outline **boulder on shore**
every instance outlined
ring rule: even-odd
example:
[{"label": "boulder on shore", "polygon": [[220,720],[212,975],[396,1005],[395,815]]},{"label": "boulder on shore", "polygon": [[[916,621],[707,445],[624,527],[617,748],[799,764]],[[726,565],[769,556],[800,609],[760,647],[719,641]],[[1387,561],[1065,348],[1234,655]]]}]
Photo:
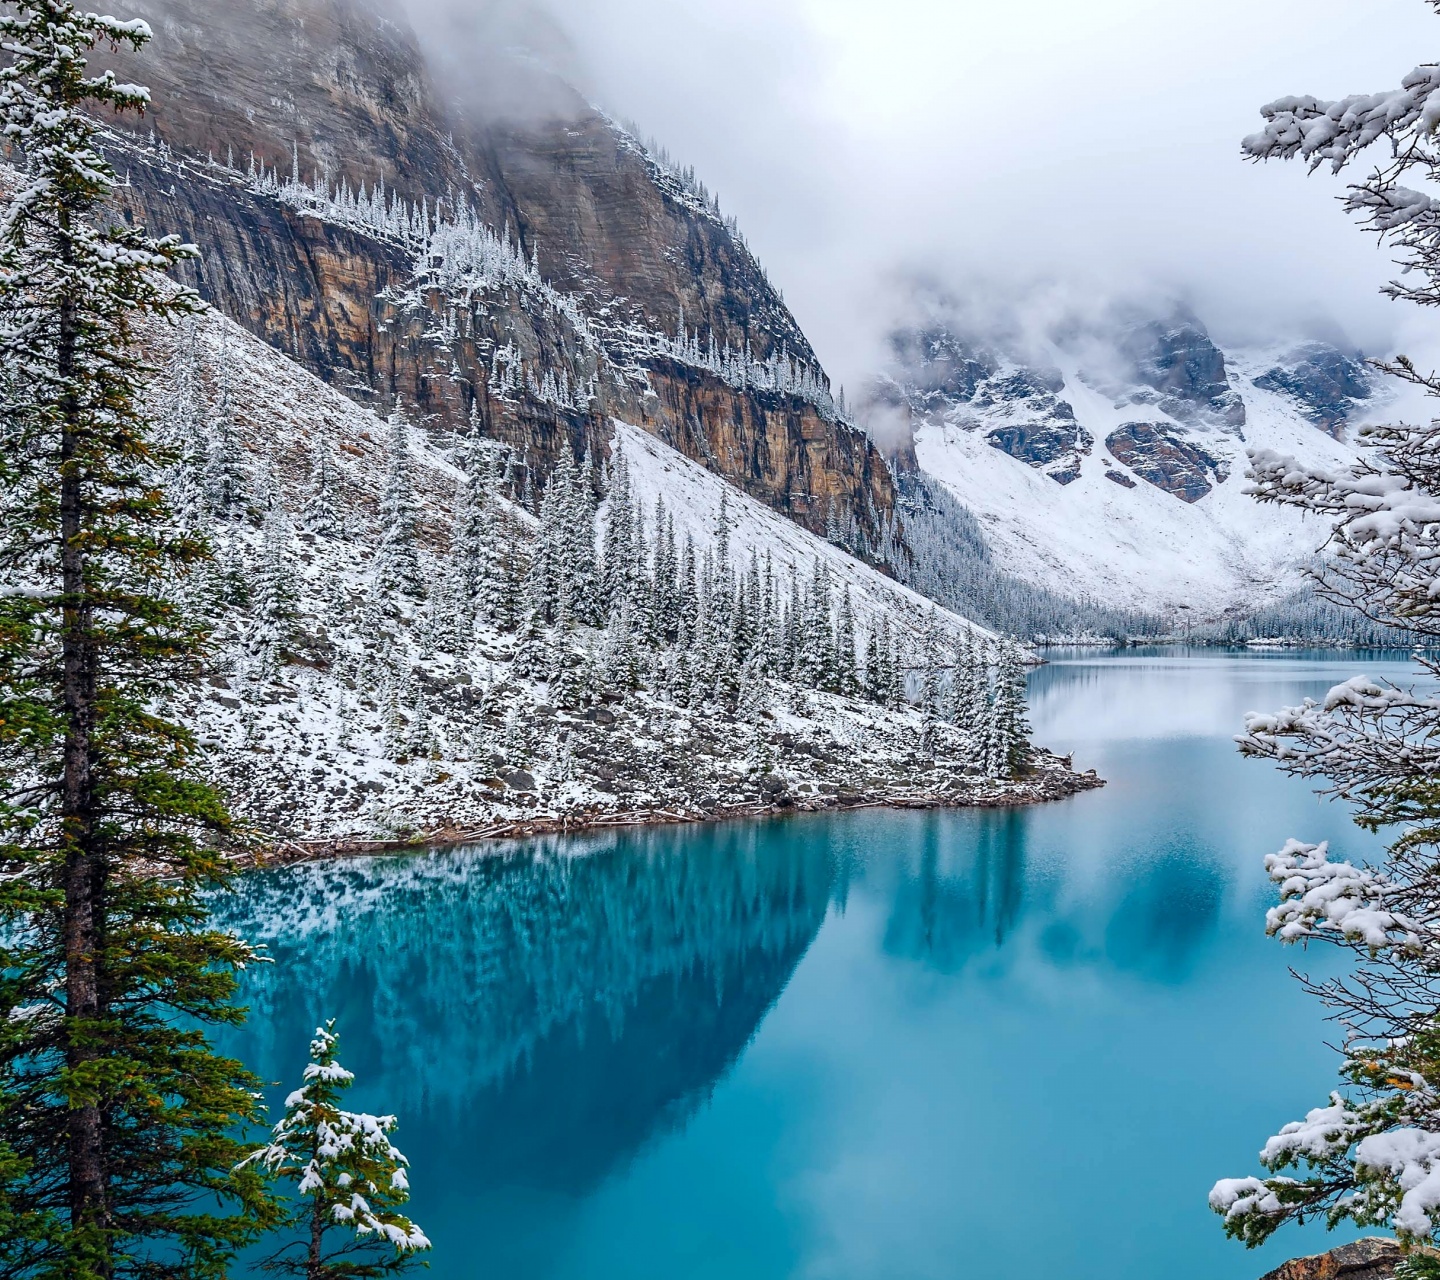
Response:
[{"label": "boulder on shore", "polygon": [[1290,1261],[1265,1276],[1262,1280],[1354,1280],[1393,1280],[1396,1266],[1403,1256],[1397,1241],[1388,1238],[1370,1237],[1341,1247],[1326,1253]]}]

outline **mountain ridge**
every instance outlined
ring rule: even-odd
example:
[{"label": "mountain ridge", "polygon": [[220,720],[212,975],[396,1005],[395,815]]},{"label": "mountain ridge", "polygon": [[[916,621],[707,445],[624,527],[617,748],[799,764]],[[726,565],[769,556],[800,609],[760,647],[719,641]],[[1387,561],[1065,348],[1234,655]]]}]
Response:
[{"label": "mountain ridge", "polygon": [[977,518],[1001,568],[1036,586],[1065,589],[1116,608],[1151,612],[1187,628],[1245,616],[1295,594],[1325,533],[1291,512],[1259,507],[1245,493],[1248,449],[1268,447],[1328,466],[1349,466],[1357,460],[1356,429],[1393,402],[1388,389],[1360,355],[1320,341],[1277,342],[1268,347],[1221,349],[1197,317],[1179,310],[1167,317],[1063,325],[1027,343],[1002,336],[966,336],[939,320],[895,332],[890,368],[872,383],[865,406],[899,439],[890,456],[901,473],[933,477]]},{"label": "mountain ridge", "polygon": [[[568,117],[488,120],[462,114],[442,94],[397,9],[348,1],[150,0],[139,7],[156,27],[155,57],[115,60],[118,71],[155,88],[149,134],[116,134],[116,161],[129,175],[121,203],[126,217],[199,244],[205,259],[189,279],[209,302],[352,397],[384,406],[401,397],[439,435],[467,430],[473,415],[484,432],[530,456],[541,484],[562,450],[603,446],[609,416],[637,423],[817,532],[839,511],[862,553],[876,542],[896,500],[892,476],[866,435],[838,410],[810,345],[748,249],[725,221],[631,137],[575,96]],[[424,242],[398,247],[334,216],[335,207],[378,188],[430,219],[473,220],[532,267],[534,278],[574,303],[549,314],[516,297],[515,280],[471,279],[458,293],[424,286]],[[503,352],[526,368],[509,395],[495,393]],[[570,391],[546,395],[546,377]]]}]

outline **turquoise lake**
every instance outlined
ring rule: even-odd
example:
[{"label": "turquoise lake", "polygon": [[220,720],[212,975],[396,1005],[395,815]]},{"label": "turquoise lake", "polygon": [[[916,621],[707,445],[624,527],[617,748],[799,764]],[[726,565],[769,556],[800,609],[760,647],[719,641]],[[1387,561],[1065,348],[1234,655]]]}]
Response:
[{"label": "turquoise lake", "polygon": [[1285,1258],[1338,1244],[1321,1230],[1292,1231],[1257,1253],[1226,1239],[1205,1198],[1216,1177],[1257,1172],[1256,1150],[1279,1125],[1322,1103],[1335,1081],[1334,1029],[1286,970],[1332,971],[1341,956],[1287,950],[1264,937],[1263,912],[1273,898],[1261,861],[1291,836],[1331,840],[1348,856],[1379,848],[1304,784],[1239,756],[1232,741],[1245,711],[1292,704],[1362,670],[1403,679],[1404,661],[1379,655],[1143,651],[1058,655],[1030,678],[1036,738],[1108,778],[1106,789],[1056,805],[1004,812],[860,812],[539,841],[293,868],[249,877],[223,914],[276,958],[249,978],[250,1025],[224,1042],[283,1092],[297,1084],[315,1022],[338,1018],[344,1061],[359,1076],[352,1105],[399,1115],[398,1144],[412,1160],[413,1215],[434,1242],[429,1275],[448,1280],[1253,1280]]}]

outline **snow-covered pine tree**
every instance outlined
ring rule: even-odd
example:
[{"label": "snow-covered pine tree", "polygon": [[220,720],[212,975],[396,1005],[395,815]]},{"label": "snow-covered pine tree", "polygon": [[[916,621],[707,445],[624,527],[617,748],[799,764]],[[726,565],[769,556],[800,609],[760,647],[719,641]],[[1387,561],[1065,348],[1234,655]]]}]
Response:
[{"label": "snow-covered pine tree", "polygon": [[654,518],[656,531],[651,580],[651,601],[649,611],[653,628],[651,639],[656,642],[674,640],[679,623],[679,590],[678,573],[679,565],[674,523],[664,504],[663,497],[657,497]]},{"label": "snow-covered pine tree", "polygon": [[355,1076],[338,1061],[338,1038],[333,1020],[316,1029],[301,1086],[286,1098],[284,1117],[275,1125],[269,1144],[249,1154],[246,1163],[293,1184],[294,1205],[281,1229],[292,1237],[261,1264],[267,1272],[313,1280],[364,1280],[401,1271],[432,1245],[418,1226],[400,1211],[409,1199],[408,1161],[391,1140],[397,1125],[396,1117],[344,1111],[340,1102]]},{"label": "snow-covered pine tree", "polygon": [[259,1177],[233,1169],[244,1153],[234,1134],[259,1118],[257,1080],[211,1048],[205,1029],[239,1021],[234,974],[255,958],[252,947],[208,924],[208,896],[232,874],[220,850],[230,828],[220,797],[205,781],[195,738],[161,713],[206,657],[203,630],[176,605],[172,585],[207,554],[205,544],[177,527],[163,490],[174,455],[157,445],[143,406],[141,336],[199,308],[196,298],[164,275],[196,252],[172,238],[157,241],[113,214],[116,176],[105,154],[105,117],[145,110],[149,92],[88,64],[96,47],[139,52],[152,37],[146,22],[95,15],[67,0],[10,0],[0,14],[0,124],[13,168],[0,232],[0,610],[0,1010],[0,1173],[4,1173],[2,1267],[9,1276],[127,1280],[180,1270],[194,1276],[221,1276],[269,1212]]},{"label": "snow-covered pine tree", "polygon": [[308,485],[303,516],[304,527],[310,532],[324,538],[343,538],[347,532],[342,513],[337,470],[329,449],[317,442],[312,449]]},{"label": "snow-covered pine tree", "polygon": [[954,656],[954,673],[951,686],[946,718],[978,741],[983,724],[983,718],[986,705],[985,674],[982,657],[973,634],[968,629],[956,648]]},{"label": "snow-covered pine tree", "polygon": [[637,568],[637,549],[635,545],[635,518],[628,463],[623,451],[617,449],[614,457],[606,508],[601,586],[601,600],[605,609],[612,614],[634,596]]},{"label": "snow-covered pine tree", "polygon": [[715,551],[715,577],[716,589],[727,598],[733,590],[731,555],[731,539],[733,524],[729,502],[728,486],[722,490],[716,522]]},{"label": "snow-covered pine tree", "polygon": [[606,633],[605,645],[601,660],[601,678],[608,688],[623,692],[639,688],[641,681],[641,667],[630,602],[623,598],[620,605],[612,614]]},{"label": "snow-covered pine tree", "polygon": [[419,510],[413,487],[409,422],[398,398],[388,418],[386,483],[379,503],[380,539],[374,562],[374,582],[379,591],[396,593],[416,599],[424,598],[426,583],[419,561],[418,540]]},{"label": "snow-covered pine tree", "polygon": [[249,489],[234,411],[231,359],[228,330],[222,326],[220,350],[216,370],[218,393],[217,402],[209,416],[204,482],[206,499],[211,514],[220,519],[233,518],[244,512],[249,499]]},{"label": "snow-covered pine tree", "polygon": [[490,598],[491,619],[502,631],[513,632],[518,628],[525,613],[525,586],[526,570],[514,540],[504,539],[497,551],[497,567],[493,582],[493,593]]},{"label": "snow-covered pine tree", "polygon": [[541,500],[538,513],[539,526],[532,548],[530,565],[526,583],[527,606],[547,621],[556,622],[569,612],[569,576],[565,558],[567,547],[567,524],[574,473],[573,457],[567,448],[562,448],[559,459]]},{"label": "snow-covered pine tree", "polygon": [[584,625],[600,626],[608,615],[597,559],[595,484],[592,459],[587,458],[584,467],[576,467],[568,492],[564,496],[562,556],[566,571],[568,615]]},{"label": "snow-covered pine tree", "polygon": [[548,678],[552,665],[548,631],[540,610],[531,608],[526,610],[512,662],[514,674],[531,679],[540,680]]},{"label": "snow-covered pine tree", "polygon": [[[1267,450],[1251,453],[1252,492],[1262,501],[1291,507],[1332,524],[1316,587],[1321,597],[1417,635],[1418,689],[1358,675],[1303,705],[1248,717],[1240,749],[1298,776],[1321,780],[1327,794],[1344,799],[1362,828],[1396,833],[1384,855],[1370,863],[1336,861],[1327,845],[1292,840],[1265,861],[1281,900],[1268,914],[1267,930],[1288,944],[1327,941],[1352,950],[1351,976],[1308,985],[1347,1031],[1341,1090],[1265,1142],[1261,1160],[1267,1176],[1222,1179],[1209,1195],[1228,1232],[1256,1246],[1283,1224],[1315,1218],[1394,1229],[1407,1249],[1440,1244],[1440,959],[1440,714],[1433,694],[1440,667],[1431,648],[1440,631],[1440,526],[1432,516],[1440,498],[1440,422],[1364,428],[1365,460],[1345,469],[1315,469]],[[1434,125],[1440,66],[1429,61],[1408,73],[1397,89],[1328,101],[1308,96],[1284,97],[1262,109],[1265,127],[1242,144],[1254,158],[1298,158],[1339,172],[1378,145],[1376,167],[1347,188],[1346,207],[1398,249],[1402,276],[1383,291],[1427,307],[1440,305],[1440,224],[1427,191],[1440,174],[1440,142]],[[1401,357],[1386,369],[1430,395],[1440,396],[1440,379]],[[1435,1259],[1416,1249],[1405,1266],[1412,1274],[1436,1275]]]},{"label": "snow-covered pine tree", "polygon": [[886,697],[887,683],[884,672],[883,653],[880,643],[880,633],[878,624],[872,626],[866,638],[862,688],[864,696],[868,701],[883,706]]},{"label": "snow-covered pine tree", "polygon": [[938,629],[936,610],[932,607],[927,613],[920,637],[919,660],[921,666],[919,703],[922,713],[930,720],[939,714],[941,678]]},{"label": "snow-covered pine tree", "polygon": [[692,535],[686,533],[677,580],[676,604],[677,616],[677,636],[680,629],[692,637],[695,633],[699,612],[699,599],[696,550]]},{"label": "snow-covered pine tree", "polygon": [[487,563],[487,527],[492,517],[487,509],[486,496],[474,472],[474,463],[470,460],[457,483],[453,509],[449,555],[447,563],[447,603],[456,613],[456,631],[468,637],[478,616],[488,617],[490,612],[485,598],[493,578],[494,567]]},{"label": "snow-covered pine tree", "polygon": [[780,620],[779,655],[779,678],[792,683],[800,684],[804,682],[806,663],[803,651],[804,645],[803,634],[805,614],[805,607],[796,566],[793,561],[789,566],[788,598],[781,611]]},{"label": "snow-covered pine tree", "polygon": [[252,605],[253,626],[245,642],[252,659],[250,674],[259,683],[270,681],[278,674],[284,650],[293,643],[298,615],[299,587],[293,568],[294,552],[292,530],[282,505],[277,482],[271,473],[266,484],[265,508],[262,521],[262,542],[259,560],[249,595]]},{"label": "snow-covered pine tree", "polygon": [[806,605],[805,640],[806,668],[803,686],[832,692],[837,691],[839,679],[835,640],[833,587],[828,563],[818,556],[813,560],[809,598]]},{"label": "snow-covered pine tree", "polygon": [[1029,766],[1031,754],[1027,680],[1024,652],[1019,642],[1012,637],[1001,640],[996,671],[994,702],[994,714],[997,727],[995,764],[1000,771],[999,776],[1014,778],[1022,775]]}]

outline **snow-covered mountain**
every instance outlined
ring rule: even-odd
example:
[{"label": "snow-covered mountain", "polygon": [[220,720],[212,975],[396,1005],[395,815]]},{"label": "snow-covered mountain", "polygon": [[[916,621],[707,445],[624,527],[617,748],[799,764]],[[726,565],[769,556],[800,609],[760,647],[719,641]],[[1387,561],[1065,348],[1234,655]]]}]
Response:
[{"label": "snow-covered mountain", "polygon": [[894,365],[871,391],[870,413],[895,419],[906,437],[896,462],[934,477],[977,517],[999,565],[1028,582],[1116,607],[1205,621],[1275,603],[1301,586],[1300,570],[1325,538],[1325,530],[1291,511],[1259,506],[1245,494],[1247,450],[1265,447],[1325,466],[1342,466],[1356,459],[1355,428],[1390,406],[1384,380],[1356,354],[1316,341],[1281,343],[1269,349],[1221,350],[1197,318],[1181,312],[1163,320],[1080,327],[1024,343],[965,338],[940,323],[899,332],[893,339]]}]

